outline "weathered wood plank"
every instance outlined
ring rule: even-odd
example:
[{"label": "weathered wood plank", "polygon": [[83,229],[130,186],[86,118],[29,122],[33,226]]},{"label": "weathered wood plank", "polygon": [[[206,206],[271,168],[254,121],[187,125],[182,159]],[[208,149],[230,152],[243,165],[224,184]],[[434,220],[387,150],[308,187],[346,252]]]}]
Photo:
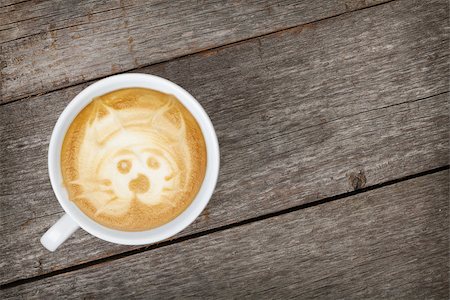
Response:
[{"label": "weathered wood plank", "polygon": [[[430,2],[416,8],[409,0],[319,22],[314,28],[296,29],[270,36],[143,69],[143,72],[158,74],[173,80],[193,92],[211,116],[218,133],[222,153],[222,167],[217,190],[205,214],[182,235],[204,230],[342,193],[366,185],[372,185],[448,164],[448,94],[425,98],[447,90],[446,72],[448,52],[444,28],[446,15]],[[64,107],[85,85],[80,85],[0,107],[0,171],[0,206],[2,239],[0,243],[5,258],[0,265],[2,283],[36,275],[124,251],[131,248],[102,242],[80,231],[57,252],[50,254],[39,245],[39,237],[63,212],[54,198],[48,180],[46,162],[48,140],[57,117]]]},{"label": "weathered wood plank", "polygon": [[157,298],[186,297],[223,299],[238,298],[277,298],[364,299],[368,298],[417,299],[449,299],[448,265],[449,241],[448,218],[449,175],[447,170],[361,194],[211,234],[99,265],[59,275],[6,290],[2,298],[16,297],[33,298],[65,297],[74,298]]},{"label": "weathered wood plank", "polygon": [[278,1],[176,1],[117,0],[113,1],[59,1],[24,2],[0,9],[0,62],[0,102],[6,102],[23,97],[47,92],[58,88],[117,73],[206,49],[348,12],[387,1],[383,0],[361,1],[357,0],[303,1],[282,0]]}]

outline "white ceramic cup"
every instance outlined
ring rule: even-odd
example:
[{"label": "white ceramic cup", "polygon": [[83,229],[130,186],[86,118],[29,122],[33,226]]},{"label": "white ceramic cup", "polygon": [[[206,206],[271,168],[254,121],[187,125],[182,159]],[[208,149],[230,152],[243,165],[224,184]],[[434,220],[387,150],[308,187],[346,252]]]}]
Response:
[{"label": "white ceramic cup", "polygon": [[[83,90],[69,103],[60,116],[54,128],[49,145],[48,160],[48,168],[51,184],[57,199],[66,213],[42,236],[40,240],[44,247],[51,251],[55,250],[73,233],[80,227],[91,234],[101,239],[115,243],[129,245],[138,245],[154,243],[169,238],[184,229],[198,217],[206,206],[214,190],[217,181],[219,169],[219,147],[216,133],[208,116],[196,99],[181,87],[163,78],[151,75],[134,73],[129,73],[109,77],[96,82]],[[96,222],[83,213],[73,202],[68,199],[68,195],[63,183],[60,161],[61,150],[65,134],[73,120],[82,109],[91,102],[93,98],[115,90],[132,87],[139,87],[153,89],[176,96],[183,105],[190,111],[197,121],[205,139],[207,154],[207,164],[205,176],[200,190],[188,208],[173,220],[159,227],[149,230],[137,232],[128,232],[111,229]]]}]

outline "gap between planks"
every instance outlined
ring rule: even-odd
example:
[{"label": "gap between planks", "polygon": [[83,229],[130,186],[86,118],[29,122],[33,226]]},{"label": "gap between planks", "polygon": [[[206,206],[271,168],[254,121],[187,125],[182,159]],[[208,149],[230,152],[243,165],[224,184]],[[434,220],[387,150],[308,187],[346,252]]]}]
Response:
[{"label": "gap between planks", "polygon": [[385,182],[362,188],[350,192],[344,193],[308,203],[299,205],[278,211],[236,222],[188,235],[173,239],[169,239],[165,241],[140,248],[106,257],[66,268],[36,276],[17,280],[1,285],[0,290],[12,288],[25,284],[41,280],[62,274],[80,270],[92,266],[114,261],[137,254],[165,247],[171,245],[205,236],[213,233],[227,230],[244,225],[257,222],[281,215],[290,213],[304,209],[336,201],[367,192],[390,186],[417,178],[433,174],[450,169],[449,165],[436,168]]},{"label": "gap between planks", "polygon": [[[339,17],[348,14],[350,14],[390,3],[399,0],[390,0],[386,2],[378,3],[357,9],[336,14],[335,15],[322,18],[312,21],[292,26],[262,34],[239,40],[214,47],[203,49],[186,54],[177,56],[167,59],[153,62],[149,64],[144,64],[137,67],[126,69],[116,73],[110,73],[105,76],[99,76],[89,80],[83,81],[76,81],[68,85],[38,93],[34,93],[15,99],[5,102],[0,102],[0,106],[7,105],[16,102],[29,99],[36,96],[41,96],[75,86],[87,83],[91,84],[97,81],[111,76],[140,70],[148,67],[170,62],[184,58],[200,54],[205,54],[230,47],[259,39],[263,37],[275,35],[285,32],[287,32],[311,25],[314,25],[319,22]],[[0,85],[1,87],[1,80]]]}]

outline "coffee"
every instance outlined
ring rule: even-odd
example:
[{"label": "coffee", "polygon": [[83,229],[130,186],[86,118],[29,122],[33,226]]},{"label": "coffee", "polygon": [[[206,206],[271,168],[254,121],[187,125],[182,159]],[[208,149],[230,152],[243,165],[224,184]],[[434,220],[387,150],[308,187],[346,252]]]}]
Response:
[{"label": "coffee", "polygon": [[119,90],[97,97],[79,113],[70,126],[64,138],[61,155],[61,167],[64,183],[70,199],[87,215],[95,221],[108,227],[124,231],[140,231],[154,228],[169,222],[185,210],[196,196],[203,181],[206,167],[206,147],[201,129],[193,116],[174,96],[153,90],[141,88],[129,88]]}]

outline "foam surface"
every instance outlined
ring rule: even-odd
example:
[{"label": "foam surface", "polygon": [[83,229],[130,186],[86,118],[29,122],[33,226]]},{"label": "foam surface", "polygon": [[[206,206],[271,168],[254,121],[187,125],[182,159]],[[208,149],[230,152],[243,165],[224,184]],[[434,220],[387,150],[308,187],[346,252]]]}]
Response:
[{"label": "foam surface", "polygon": [[191,202],[200,188],[206,170],[206,149],[203,136],[197,123],[191,114],[174,96],[147,89],[137,88],[129,88],[115,91],[96,98],[76,117],[66,134],[62,150],[61,161],[64,183],[69,193],[69,198],[90,217],[102,224],[112,228],[128,231],[144,230],[156,227],[168,222],[181,213]]}]

